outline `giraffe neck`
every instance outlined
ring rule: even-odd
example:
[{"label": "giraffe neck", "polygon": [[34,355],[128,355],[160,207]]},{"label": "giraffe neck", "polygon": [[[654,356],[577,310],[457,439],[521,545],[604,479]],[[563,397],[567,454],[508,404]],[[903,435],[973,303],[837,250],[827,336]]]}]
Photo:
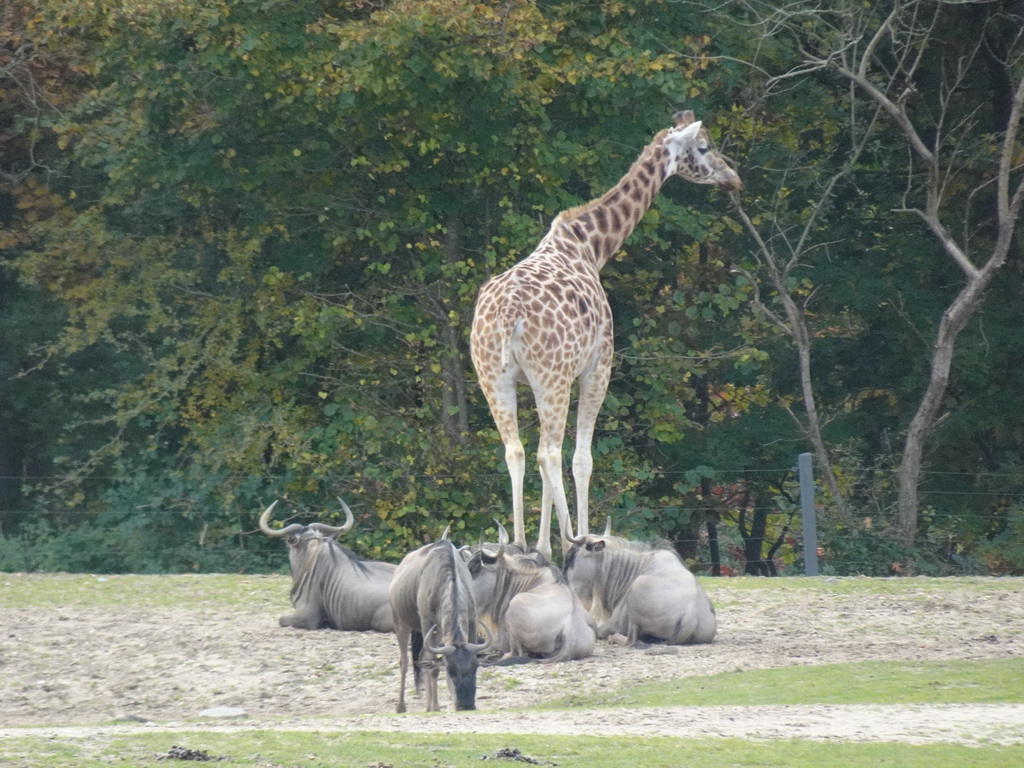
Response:
[{"label": "giraffe neck", "polygon": [[589,246],[585,251],[599,271],[636,227],[667,177],[668,151],[662,146],[660,134],[643,152],[620,181],[600,198],[559,214],[552,226],[552,234],[562,238],[571,239]]}]

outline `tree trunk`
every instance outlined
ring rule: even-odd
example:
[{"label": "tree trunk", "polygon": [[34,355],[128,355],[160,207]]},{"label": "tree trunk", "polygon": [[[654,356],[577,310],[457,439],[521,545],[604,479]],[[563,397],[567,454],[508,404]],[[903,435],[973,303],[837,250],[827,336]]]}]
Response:
[{"label": "tree trunk", "polygon": [[929,384],[908,429],[898,476],[898,496],[896,522],[898,540],[905,546],[912,545],[916,534],[920,502],[918,491],[925,445],[936,424],[948,384],[957,337],[983,303],[984,292],[997,270],[1005,262],[1013,227],[1009,226],[1004,238],[998,240],[992,255],[984,268],[969,275],[967,284],[944,314],[940,324],[932,358]]},{"label": "tree trunk", "polygon": [[716,524],[709,519],[706,524],[708,536],[711,567],[711,575],[717,577],[721,577],[721,562],[717,528]]},{"label": "tree trunk", "polygon": [[[446,434],[456,445],[467,446],[469,433],[465,359],[460,343],[460,334],[456,325],[452,325],[445,302],[436,294],[438,328],[443,348],[440,354],[440,359],[442,386],[441,421]],[[448,221],[444,248],[446,261],[453,262],[459,258],[461,249],[461,224],[455,216]]]},{"label": "tree trunk", "polygon": [[[999,159],[994,175],[981,179],[975,189],[961,194],[971,195],[991,184],[996,191],[995,240],[980,269],[968,254],[978,251],[966,237],[958,243],[943,223],[948,184],[969,161],[960,157],[961,149],[956,130],[973,133],[977,127],[971,122],[945,124],[947,102],[941,103],[938,115],[930,116],[944,131],[941,142],[917,125],[907,107],[906,88],[894,100],[891,88],[897,76],[911,83],[922,60],[913,43],[901,53],[910,54],[890,81],[881,87],[868,74],[879,69],[875,47],[903,23],[920,23],[913,13],[902,19],[901,14],[918,6],[912,3],[906,8],[896,7],[880,27],[855,67],[847,67],[837,58],[826,63],[855,86],[888,115],[900,129],[916,162],[909,170],[908,179],[917,175],[916,165],[924,170],[925,209],[909,207],[905,211],[918,214],[966,278],[966,284],[943,315],[933,352],[928,387],[909,426],[898,476],[898,494],[896,524],[900,543],[910,546],[917,532],[919,505],[918,489],[925,445],[935,426],[947,388],[957,337],[983,303],[985,290],[1007,257],[1024,193],[1024,182],[1018,181],[1016,189],[1010,190],[1011,174],[1019,165],[1018,131],[1024,102],[1024,75],[1009,89],[1005,83],[994,82],[993,93],[1000,92],[1010,101],[1000,113],[1002,136],[998,141]],[[945,85],[952,92],[977,49],[984,53],[990,73],[999,68],[985,52],[995,50],[982,39],[975,49],[965,49],[951,68],[951,81]],[[931,20],[918,33],[930,34],[941,8],[938,4],[930,10]],[[1010,71],[1003,60],[1003,72],[1008,78]]]}]

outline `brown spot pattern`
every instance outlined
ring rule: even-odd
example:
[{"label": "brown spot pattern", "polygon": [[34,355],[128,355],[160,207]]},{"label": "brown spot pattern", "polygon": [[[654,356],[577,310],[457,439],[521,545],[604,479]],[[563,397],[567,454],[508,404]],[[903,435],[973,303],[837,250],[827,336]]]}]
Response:
[{"label": "brown spot pattern", "polygon": [[[580,377],[580,421],[587,407],[587,419],[594,419],[608,383],[614,345],[611,312],[598,272],[620,246],[644,214],[665,179],[671,154],[665,139],[673,129],[667,129],[656,136],[617,185],[602,198],[560,214],[533,254],[480,288],[471,331],[471,354],[481,385],[506,449],[506,456],[520,461],[523,453],[514,410],[516,378],[531,381],[541,421],[542,447],[537,456],[559,454],[573,379]],[[699,183],[715,183],[742,188],[738,178],[714,151],[700,157],[686,153],[676,161],[676,173]],[[716,172],[714,163],[720,163],[727,172]],[[587,488],[576,489],[586,501]],[[565,506],[564,495],[554,503]]]}]

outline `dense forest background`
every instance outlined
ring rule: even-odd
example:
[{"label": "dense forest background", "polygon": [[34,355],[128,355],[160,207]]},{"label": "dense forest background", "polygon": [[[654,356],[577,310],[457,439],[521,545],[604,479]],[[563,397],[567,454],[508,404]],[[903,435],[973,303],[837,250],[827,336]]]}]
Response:
[{"label": "dense forest background", "polygon": [[[595,439],[592,528],[610,515],[617,534],[670,539],[699,572],[798,573],[797,455],[814,455],[822,568],[831,573],[1024,573],[1024,311],[1019,220],[1024,149],[1019,132],[1024,94],[1024,2],[795,2],[647,0],[589,2],[409,0],[0,0],[0,570],[171,571],[281,568],[284,549],[258,532],[256,517],[276,498],[280,517],[338,519],[338,494],[357,512],[349,545],[362,555],[393,560],[451,523],[455,540],[471,543],[509,517],[510,491],[500,443],[468,361],[468,326],[481,282],[529,254],[558,212],[604,193],[678,109],[694,109],[747,184],[739,196],[670,179],[633,235],[602,273],[618,324],[616,368]],[[524,387],[528,509],[540,503],[532,407]]]}]

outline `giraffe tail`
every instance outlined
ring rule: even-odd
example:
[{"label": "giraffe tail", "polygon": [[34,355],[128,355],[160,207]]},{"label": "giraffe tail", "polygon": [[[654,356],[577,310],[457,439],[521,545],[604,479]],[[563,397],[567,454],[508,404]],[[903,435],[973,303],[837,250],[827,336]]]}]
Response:
[{"label": "giraffe tail", "polygon": [[513,355],[512,346],[515,339],[521,335],[525,319],[520,309],[518,297],[512,295],[513,300],[506,304],[499,323],[501,372],[506,372],[513,362]]},{"label": "giraffe tail", "polygon": [[515,338],[521,334],[524,321],[524,318],[518,318],[502,324],[501,351],[501,368],[502,372],[506,371],[512,363],[512,344]]}]

